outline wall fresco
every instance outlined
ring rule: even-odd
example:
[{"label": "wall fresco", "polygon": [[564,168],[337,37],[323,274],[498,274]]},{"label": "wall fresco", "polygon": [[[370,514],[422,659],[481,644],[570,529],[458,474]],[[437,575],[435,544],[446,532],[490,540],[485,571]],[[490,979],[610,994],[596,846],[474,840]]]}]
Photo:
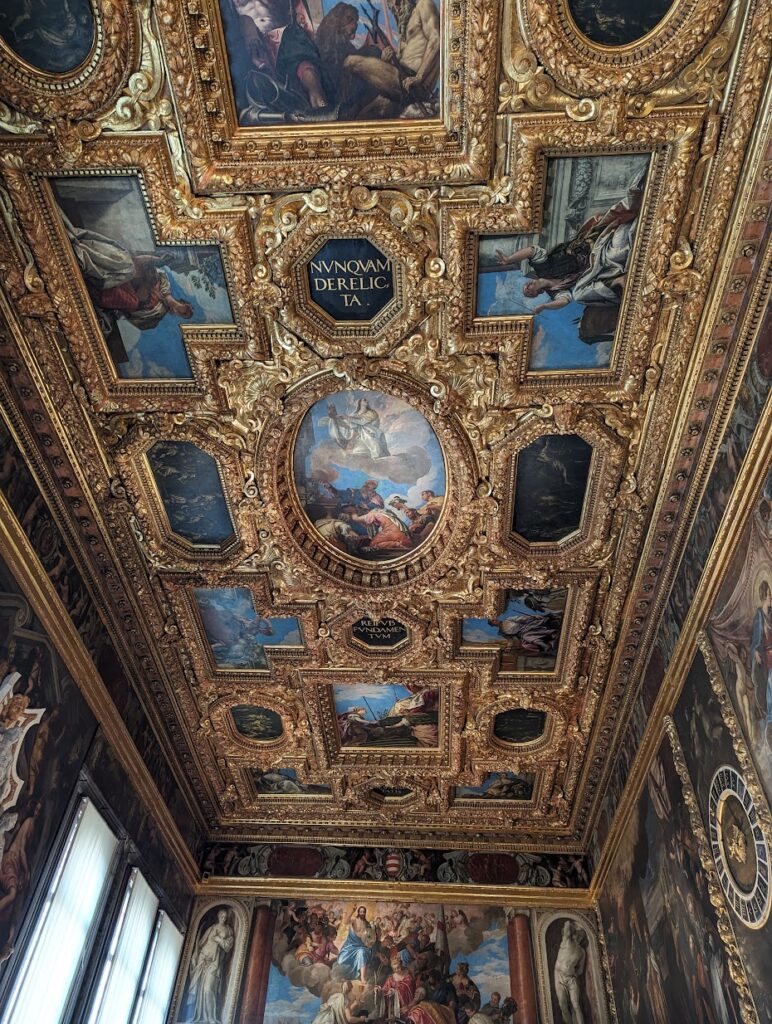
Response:
[{"label": "wall fresco", "polygon": [[620,846],[599,901],[605,931],[611,981],[619,1020],[655,1024],[666,1024],[675,1020],[727,1022],[740,1021],[738,993],[729,974],[728,954],[718,932],[716,913],[708,895],[708,882],[697,852],[695,837],[668,741],[664,740],[653,763],[644,788],[627,821]]}]

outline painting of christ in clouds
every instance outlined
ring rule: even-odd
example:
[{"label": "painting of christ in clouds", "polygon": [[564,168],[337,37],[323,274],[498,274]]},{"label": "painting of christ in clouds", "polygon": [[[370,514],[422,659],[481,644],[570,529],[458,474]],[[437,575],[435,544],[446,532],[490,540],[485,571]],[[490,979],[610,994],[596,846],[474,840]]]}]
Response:
[{"label": "painting of christ in clouds", "polygon": [[558,158],[549,160],[543,226],[539,234],[480,238],[479,248],[476,316],[481,317],[534,316],[533,341],[527,367],[531,370],[603,369],[609,366],[640,215],[650,157],[644,154]]},{"label": "painting of christ in clouds", "polygon": [[404,684],[338,684],[331,688],[341,745],[345,747],[380,748],[385,747],[432,748],[438,747],[439,687],[408,682]]},{"label": "painting of christ in clouds", "polygon": [[382,561],[407,555],[418,549],[432,533],[443,512],[446,480],[444,460],[436,434],[422,414],[401,400],[381,392],[353,390],[321,399],[306,413],[294,444],[294,478],[298,497],[317,535],[333,549],[366,561]]},{"label": "painting of christ in clouds", "polygon": [[219,0],[235,102],[241,125],[254,127],[293,124],[435,118],[439,116],[441,56],[440,10],[435,0],[368,0],[355,6],[339,0]]},{"label": "painting of christ in clouds", "polygon": [[189,379],[193,376],[181,325],[233,325],[233,316],[219,247],[215,245],[160,245],[156,243],[137,176],[121,176],[56,178],[50,182],[70,244],[118,376],[124,379]]}]

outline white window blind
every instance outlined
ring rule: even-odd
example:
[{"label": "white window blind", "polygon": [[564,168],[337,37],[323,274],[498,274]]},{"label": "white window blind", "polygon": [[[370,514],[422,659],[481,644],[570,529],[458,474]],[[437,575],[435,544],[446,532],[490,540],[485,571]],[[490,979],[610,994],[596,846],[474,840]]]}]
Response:
[{"label": "white window blind", "polygon": [[106,959],[88,1020],[90,1024],[128,1024],[145,964],[156,918],[159,902],[140,872],[135,868],[131,873],[127,883],[119,914],[113,929]]},{"label": "white window blind", "polygon": [[183,944],[183,936],[165,913],[161,912],[158,917],[153,945],[143,980],[132,1024],[165,1024]]},{"label": "white window blind", "polygon": [[2,1024],[59,1024],[80,965],[91,928],[101,907],[103,893],[119,841],[91,802],[85,799],[81,804],[25,954],[22,965],[1,1018]]}]

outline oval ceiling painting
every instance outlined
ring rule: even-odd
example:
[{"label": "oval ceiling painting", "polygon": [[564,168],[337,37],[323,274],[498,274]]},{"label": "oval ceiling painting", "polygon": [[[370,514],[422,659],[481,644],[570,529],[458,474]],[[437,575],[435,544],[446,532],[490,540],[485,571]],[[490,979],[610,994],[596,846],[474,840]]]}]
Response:
[{"label": "oval ceiling painting", "polygon": [[316,402],[304,416],[297,435],[293,455],[295,485],[300,502],[317,535],[328,545],[351,557],[369,562],[397,559],[419,549],[434,530],[442,513],[445,497],[446,472],[443,454],[435,432],[422,414],[400,399],[379,391],[353,390],[330,395]]},{"label": "oval ceiling painting", "polygon": [[604,46],[615,47],[631,44],[646,35],[656,27],[672,5],[673,0],[650,0],[646,3],[642,3],[638,0],[568,0],[568,6],[574,21],[581,32],[593,42]]},{"label": "oval ceiling painting", "polygon": [[73,71],[83,63],[91,52],[94,36],[94,18],[89,0],[68,0],[58,3],[47,0],[6,0],[0,7],[0,37],[20,58],[42,72],[53,74],[62,74]]}]

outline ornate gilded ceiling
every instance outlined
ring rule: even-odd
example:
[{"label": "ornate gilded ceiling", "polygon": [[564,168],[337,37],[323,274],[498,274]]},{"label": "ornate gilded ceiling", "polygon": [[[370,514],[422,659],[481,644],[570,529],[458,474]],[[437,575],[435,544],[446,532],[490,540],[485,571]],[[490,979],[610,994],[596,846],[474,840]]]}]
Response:
[{"label": "ornate gilded ceiling", "polygon": [[[765,253],[741,247],[750,190],[768,117],[769,6],[751,1],[675,0],[672,6],[574,0],[381,1],[354,6],[322,0],[69,1],[64,27],[42,0],[34,21],[20,2],[0,17],[0,147],[4,392],[9,422],[79,550],[79,559],[193,811],[215,838],[583,851],[697,493],[690,481],[710,462],[744,344],[736,319],[720,321],[723,290],[750,296]],[[747,260],[746,276],[729,275],[733,258]],[[720,347],[710,336],[719,321],[729,328]]]}]

